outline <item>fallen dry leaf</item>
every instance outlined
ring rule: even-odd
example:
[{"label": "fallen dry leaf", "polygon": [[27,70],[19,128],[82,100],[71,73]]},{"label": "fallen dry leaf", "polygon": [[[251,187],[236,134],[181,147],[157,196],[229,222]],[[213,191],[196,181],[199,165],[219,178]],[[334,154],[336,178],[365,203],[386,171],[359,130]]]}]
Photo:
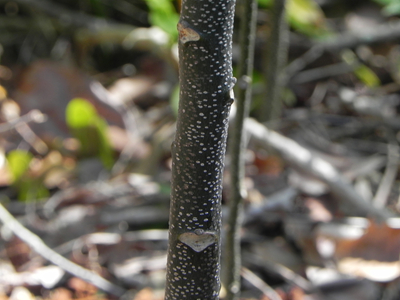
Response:
[{"label": "fallen dry leaf", "polygon": [[93,296],[98,290],[96,287],[89,283],[88,283],[81,279],[76,277],[72,277],[68,282],[68,286],[75,291],[75,295],[76,294],[78,298],[88,297],[89,296]]},{"label": "fallen dry leaf", "polygon": [[375,260],[385,262],[394,262],[399,260],[400,246],[400,228],[392,228],[385,224],[379,224],[371,222],[364,235],[357,239],[353,240],[338,240],[336,244],[335,258],[340,259],[347,257],[362,258],[366,260]]},{"label": "fallen dry leaf", "polygon": [[65,288],[57,288],[51,293],[49,298],[45,299],[48,300],[68,300],[73,299],[72,296],[73,298],[72,292]]},{"label": "fallen dry leaf", "polygon": [[[364,227],[359,224],[347,224],[346,227],[339,225],[331,229],[331,236],[327,235],[328,230],[322,235],[317,238],[317,242],[320,241],[322,246],[322,242],[326,237],[332,242],[331,253],[337,264],[338,270],[343,273],[366,278],[373,281],[382,282],[389,282],[400,276],[400,264],[399,260],[400,246],[400,228],[394,228],[386,224],[379,224],[372,222],[366,222]],[[327,256],[327,254],[322,253],[323,249],[319,249],[321,255]],[[346,232],[339,233],[346,228]]]},{"label": "fallen dry leaf", "polygon": [[358,258],[354,258],[346,257],[348,258],[341,259],[338,263],[338,270],[343,273],[366,278],[373,281],[382,282],[388,282],[394,280],[400,276],[400,261],[390,262],[385,262],[373,260],[365,260]]},{"label": "fallen dry leaf", "polygon": [[79,97],[85,99],[94,105],[98,113],[108,121],[123,128],[123,122],[119,113],[109,105],[105,104],[102,100],[110,97],[106,89],[101,86],[98,82],[92,79],[78,70],[58,63],[44,60],[40,60],[30,65],[29,68],[23,70],[17,79],[17,89],[12,95],[21,108],[23,114],[35,109],[39,110],[48,116],[48,121],[40,125],[36,124],[33,128],[35,132],[40,135],[47,134],[60,135],[64,136],[69,133],[65,120],[65,112],[67,105],[73,98]]}]

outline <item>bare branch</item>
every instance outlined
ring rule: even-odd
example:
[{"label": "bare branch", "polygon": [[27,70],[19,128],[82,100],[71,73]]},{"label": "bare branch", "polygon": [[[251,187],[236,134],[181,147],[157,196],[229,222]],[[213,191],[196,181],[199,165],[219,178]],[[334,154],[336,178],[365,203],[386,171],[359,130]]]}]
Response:
[{"label": "bare branch", "polygon": [[276,132],[269,129],[252,119],[248,119],[245,124],[245,128],[250,135],[262,145],[266,147],[270,147],[279,152],[282,157],[291,165],[323,181],[330,189],[333,194],[345,205],[351,209],[352,213],[364,216],[370,216],[380,220],[386,220],[390,215],[386,210],[377,208],[365,200],[356,192],[351,184],[344,178],[340,174],[331,164],[321,158],[311,154],[311,152],[294,141]]},{"label": "bare branch", "polygon": [[122,296],[126,291],[122,288],[108,281],[97,274],[74,263],[59,254],[50,248],[36,235],[26,228],[20,223],[6,210],[4,206],[0,204],[0,221],[16,235],[33,249],[37,253],[52,263],[58,266],[67,272],[92,284],[104,291],[117,296]]},{"label": "bare branch", "polygon": [[35,109],[18,118],[12,120],[6,123],[4,123],[0,124],[0,133],[2,133],[15,129],[19,124],[24,123],[31,123],[29,122],[41,123],[45,122],[47,118],[47,116],[43,114],[39,111],[39,110]]}]

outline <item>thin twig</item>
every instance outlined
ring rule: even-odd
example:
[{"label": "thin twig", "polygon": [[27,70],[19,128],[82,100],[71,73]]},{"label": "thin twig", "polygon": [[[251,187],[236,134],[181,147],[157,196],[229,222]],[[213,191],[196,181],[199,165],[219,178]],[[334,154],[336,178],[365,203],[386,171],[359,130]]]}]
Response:
[{"label": "thin twig", "polygon": [[392,21],[390,22],[381,24],[374,27],[373,29],[371,28],[364,30],[356,32],[358,33],[349,32],[339,35],[336,37],[323,42],[318,45],[328,51],[335,52],[343,49],[352,48],[364,44],[371,44],[390,41],[398,39],[400,36],[400,21]]},{"label": "thin twig", "polygon": [[8,122],[0,124],[0,133],[4,133],[11,130],[14,130],[19,124],[24,123],[26,124],[32,122],[38,123],[42,123],[46,121],[47,117],[47,116],[43,114],[43,113],[36,109],[35,109],[33,110],[32,110],[26,114],[18,118],[12,120]]},{"label": "thin twig", "polygon": [[223,273],[223,283],[227,291],[225,299],[230,300],[239,299],[240,289],[241,250],[240,241],[240,230],[243,220],[243,203],[246,191],[243,184],[244,172],[244,155],[246,140],[243,126],[244,120],[248,117],[252,94],[252,79],[256,30],[257,12],[257,0],[244,0],[240,3],[242,14],[240,32],[240,46],[241,56],[238,69],[238,84],[235,91],[237,95],[236,103],[237,107],[236,114],[233,120],[233,127],[230,133],[230,148],[229,150],[231,157],[229,216],[226,232],[226,239],[224,248]]},{"label": "thin twig", "polygon": [[285,70],[286,75],[285,79],[289,81],[293,76],[317,59],[326,51],[336,53],[343,49],[353,48],[359,45],[385,42],[398,39],[400,36],[400,21],[399,21],[382,24],[377,26],[372,30],[371,28],[367,31],[359,31],[359,33],[345,33],[323,42],[317,43],[301,56],[296,59],[287,66]]},{"label": "thin twig", "polygon": [[292,77],[300,71],[304,69],[307,65],[311,63],[320,57],[324,52],[324,48],[318,45],[315,45],[302,55],[294,60],[285,68],[283,72],[284,76],[283,83],[281,84],[286,84]]},{"label": "thin twig", "polygon": [[67,272],[92,284],[104,291],[117,296],[122,296],[126,291],[122,288],[108,281],[97,274],[74,263],[59,254],[50,248],[36,235],[27,229],[12,216],[1,203],[0,206],[0,221],[7,227],[17,236],[32,248],[37,253],[52,263],[58,266]]},{"label": "thin twig", "polygon": [[39,110],[35,109],[29,112],[23,116],[14,119],[6,123],[0,124],[0,133],[5,132],[12,130],[15,130],[34,150],[40,154],[45,154],[48,150],[47,146],[34,132],[28,125],[29,122],[39,123],[43,123],[47,120],[47,116],[43,114]]},{"label": "thin twig", "polygon": [[268,261],[260,257],[249,252],[246,252],[244,255],[248,263],[267,269],[267,270],[276,274],[286,281],[298,287],[307,292],[318,292],[318,288],[316,287],[309,281],[305,278],[299,275],[283,265],[278,263]]},{"label": "thin twig", "polygon": [[128,142],[121,152],[120,156],[114,165],[111,172],[113,176],[121,174],[125,169],[128,164],[132,161],[132,157],[135,151],[133,151],[138,139],[142,139],[141,138],[138,132],[138,124],[137,124],[134,112],[132,110],[137,108],[128,108],[124,106],[126,105],[115,106],[115,107],[120,114],[122,118],[124,125],[128,135]]},{"label": "thin twig", "polygon": [[373,200],[374,205],[377,207],[384,207],[386,204],[393,184],[396,178],[398,172],[399,162],[399,146],[394,144],[388,144],[388,156],[386,168],[384,174],[377,191]]},{"label": "thin twig", "polygon": [[48,148],[45,142],[36,135],[36,134],[29,126],[29,125],[24,122],[20,122],[20,123],[16,125],[15,129],[18,133],[23,139],[26,142],[38,153],[43,155],[47,153],[48,149]]},{"label": "thin twig", "polygon": [[267,55],[264,66],[265,91],[265,97],[260,110],[259,120],[263,122],[276,120],[280,118],[282,107],[282,100],[281,93],[285,83],[284,80],[286,77],[282,71],[287,61],[287,55],[289,43],[289,31],[286,16],[286,0],[275,0],[272,12],[272,30],[267,45]]},{"label": "thin twig", "polygon": [[386,220],[390,215],[388,211],[376,207],[362,198],[355,190],[349,181],[342,176],[331,164],[319,157],[311,154],[311,152],[294,141],[278,133],[267,128],[253,119],[247,119],[245,125],[246,131],[250,134],[252,138],[265,147],[272,148],[276,151],[291,165],[311,175],[316,177],[325,183],[330,189],[333,195],[349,208],[352,208],[352,213],[363,216],[367,215],[375,218],[378,220]]},{"label": "thin twig", "polygon": [[300,73],[292,78],[291,82],[297,84],[301,84],[328,78],[352,72],[361,65],[358,61],[352,64],[349,64],[345,62],[334,64],[332,65],[328,65],[300,72]]},{"label": "thin twig", "polygon": [[282,300],[278,293],[274,290],[266,283],[259,277],[248,269],[246,268],[242,268],[241,273],[242,277],[252,284],[254,286],[260,290],[266,296],[271,300]]}]

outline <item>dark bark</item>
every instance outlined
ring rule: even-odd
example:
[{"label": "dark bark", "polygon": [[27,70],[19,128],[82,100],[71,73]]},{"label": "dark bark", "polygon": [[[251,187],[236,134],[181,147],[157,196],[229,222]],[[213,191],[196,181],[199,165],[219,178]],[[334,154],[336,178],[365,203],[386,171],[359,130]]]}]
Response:
[{"label": "dark bark", "polygon": [[183,0],[181,18],[178,25],[179,34],[180,80],[180,100],[176,136],[172,148],[173,161],[169,244],[167,270],[167,282],[165,299],[218,299],[220,287],[220,242],[222,173],[225,157],[228,116],[233,97],[232,89],[235,81],[232,75],[231,57],[234,8],[235,0]]},{"label": "dark bark", "polygon": [[226,232],[226,236],[224,249],[223,272],[223,282],[226,289],[226,300],[238,299],[240,290],[241,251],[240,246],[240,230],[242,223],[243,200],[245,192],[243,185],[244,169],[244,163],[243,154],[245,147],[245,142],[243,126],[244,120],[248,117],[250,104],[252,95],[252,80],[257,12],[257,0],[242,0],[238,6],[241,17],[240,28],[240,59],[238,67],[238,83],[236,87],[236,99],[237,111],[230,134],[230,152],[231,160],[229,210],[229,217]]}]

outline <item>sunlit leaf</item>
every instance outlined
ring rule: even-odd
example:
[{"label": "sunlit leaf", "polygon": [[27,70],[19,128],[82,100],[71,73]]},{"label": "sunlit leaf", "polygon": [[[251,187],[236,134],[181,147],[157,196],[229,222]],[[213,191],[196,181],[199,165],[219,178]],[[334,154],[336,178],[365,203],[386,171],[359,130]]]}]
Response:
[{"label": "sunlit leaf", "polygon": [[33,157],[34,156],[30,153],[26,151],[22,150],[14,150],[9,152],[7,156],[7,160],[8,166],[12,176],[14,182],[21,179],[22,177],[29,168],[29,165]]},{"label": "sunlit leaf", "polygon": [[[355,68],[354,73],[360,81],[361,81],[366,85],[370,87],[375,87],[380,85],[381,84],[380,80],[376,74],[368,67],[366,65],[360,64]],[[342,58],[347,64],[351,65],[357,63],[357,58],[354,52],[348,49],[342,52]]]},{"label": "sunlit leaf", "polygon": [[290,0],[287,5],[287,9],[290,16],[298,22],[308,24],[315,24],[320,23],[323,18],[323,13],[319,7],[314,1],[310,0]]},{"label": "sunlit leaf", "polygon": [[176,39],[178,35],[178,33],[176,27],[179,20],[179,17],[176,15],[170,15],[160,12],[156,12],[158,13],[152,13],[150,17],[150,20],[152,24],[162,29],[167,33],[169,34],[171,38]]},{"label": "sunlit leaf", "polygon": [[45,198],[49,196],[49,191],[46,189],[41,181],[41,178],[33,178],[32,176],[26,175],[33,157],[32,153],[22,150],[14,150],[9,152],[7,156],[7,161],[10,172],[12,174],[13,184],[14,188],[18,191],[18,200],[24,201],[41,199]]},{"label": "sunlit leaf", "polygon": [[81,145],[80,153],[84,156],[98,156],[106,168],[111,168],[114,162],[113,152],[107,136],[107,129],[108,127],[106,121],[99,116],[94,106],[83,98],[75,98],[69,102],[66,111],[66,117],[67,125],[71,128],[71,133],[78,139]]},{"label": "sunlit leaf", "polygon": [[179,20],[179,16],[174,7],[171,0],[145,0],[150,10],[149,15],[149,20],[152,25],[159,27],[169,34],[172,40],[176,40],[178,35],[177,28],[177,24]]},{"label": "sunlit leaf", "polygon": [[313,0],[289,0],[287,3],[287,16],[290,23],[295,29],[305,34],[312,35],[318,34],[323,32],[325,25],[325,17],[323,12],[316,2]]},{"label": "sunlit leaf", "polygon": [[69,127],[74,128],[79,128],[88,126],[93,125],[97,116],[97,112],[93,105],[84,99],[80,98],[75,98],[70,101],[66,109],[66,120]]},{"label": "sunlit leaf", "polygon": [[380,80],[376,74],[368,67],[366,65],[362,65],[358,67],[357,67],[355,71],[354,72],[358,79],[362,81],[366,86],[371,87],[376,87],[380,85],[381,84]]}]

